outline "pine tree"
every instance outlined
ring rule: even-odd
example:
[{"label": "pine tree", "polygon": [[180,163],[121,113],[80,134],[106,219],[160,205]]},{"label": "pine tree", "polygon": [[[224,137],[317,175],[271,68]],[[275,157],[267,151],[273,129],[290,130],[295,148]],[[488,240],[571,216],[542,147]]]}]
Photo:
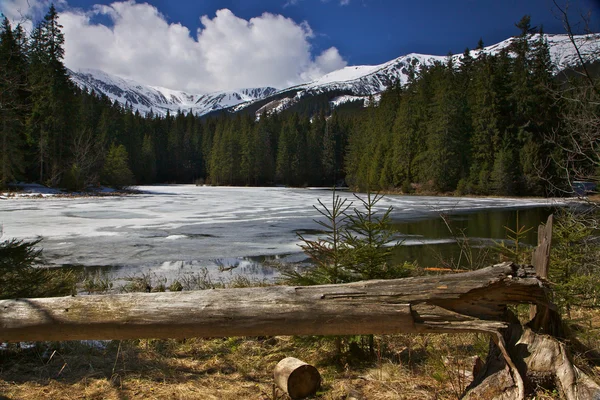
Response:
[{"label": "pine tree", "polygon": [[255,160],[258,152],[257,143],[253,135],[253,123],[250,116],[243,116],[238,126],[237,133],[240,147],[239,154],[239,166],[240,184],[247,185],[256,184],[257,177],[256,164]]},{"label": "pine tree", "polygon": [[426,169],[425,181],[431,180],[437,190],[442,191],[454,190],[461,176],[462,162],[462,152],[468,151],[466,144],[461,141],[461,131],[462,119],[460,99],[455,84],[454,68],[450,57],[447,66],[438,65],[434,71],[434,93],[431,108],[431,117],[427,123],[427,150],[425,155]]},{"label": "pine tree", "polygon": [[490,192],[490,180],[496,151],[500,136],[499,118],[501,118],[498,100],[498,94],[494,85],[495,79],[494,60],[483,55],[480,55],[473,72],[474,76],[473,87],[471,94],[471,110],[472,132],[471,140],[472,152],[472,161],[470,169],[470,180],[479,193],[486,194]]},{"label": "pine tree", "polygon": [[135,183],[135,179],[128,164],[128,156],[127,151],[124,145],[116,145],[112,144],[110,148],[105,160],[101,176],[101,182],[106,185],[120,189],[127,188]]},{"label": "pine tree", "polygon": [[518,186],[517,180],[518,168],[517,160],[515,154],[514,148],[507,137],[505,136],[501,147],[497,152],[493,167],[491,174],[491,183],[494,193],[498,195],[511,196],[517,194]]},{"label": "pine tree", "polygon": [[531,51],[531,75],[530,75],[532,95],[535,99],[532,103],[532,109],[530,117],[531,125],[530,129],[531,133],[523,147],[521,158],[526,194],[541,195],[545,194],[544,187],[550,182],[556,183],[556,172],[546,167],[549,163],[551,148],[545,139],[553,132],[557,131],[562,124],[558,117],[559,111],[554,95],[557,90],[557,83],[553,76],[554,70],[550,57],[550,52],[546,38],[541,27],[537,36],[533,43]]},{"label": "pine tree", "polygon": [[145,134],[141,150],[141,155],[140,160],[142,168],[142,172],[140,176],[140,181],[147,184],[155,182],[156,174],[156,163],[154,143],[153,144],[152,136],[148,134]]},{"label": "pine tree", "polygon": [[282,126],[279,138],[276,167],[276,174],[277,180],[284,184],[294,186],[299,186],[306,183],[305,167],[306,159],[306,133],[308,130],[308,121],[301,121],[299,115],[294,113],[287,118]]},{"label": "pine tree", "polygon": [[403,95],[397,114],[395,123],[392,130],[394,139],[393,147],[395,163],[395,181],[401,183],[404,191],[410,191],[410,184],[415,181],[416,175],[414,168],[414,163],[418,153],[422,150],[419,145],[419,138],[423,121],[420,120],[418,109],[420,105],[418,96],[413,91],[414,84]]},{"label": "pine tree", "polygon": [[168,156],[168,180],[175,182],[180,181],[181,173],[183,149],[182,144],[185,128],[184,115],[179,111],[175,116],[171,116],[168,111],[166,118],[169,127],[167,132],[168,142],[167,152]]},{"label": "pine tree", "polygon": [[43,268],[38,265],[41,257],[41,250],[37,248],[40,240],[29,242],[13,239],[0,242],[0,299],[32,298],[43,297],[74,295],[77,276],[74,272],[66,268]]},{"label": "pine tree", "polygon": [[8,19],[4,17],[0,31],[0,158],[0,187],[4,187],[8,183],[17,178],[22,177],[25,170],[24,127],[28,105],[28,88],[26,76],[27,70],[27,62],[24,48],[19,40],[19,36],[22,32],[19,27],[13,31]]},{"label": "pine tree", "polygon": [[333,284],[349,282],[353,280],[350,274],[345,267],[349,248],[344,239],[344,231],[348,217],[346,212],[352,204],[336,195],[334,190],[331,207],[326,206],[322,201],[318,200],[320,207],[314,207],[322,216],[323,220],[315,220],[323,229],[323,236],[313,240],[307,238],[300,234],[298,236],[302,243],[300,247],[312,261],[312,266],[304,271],[289,270],[283,271],[283,275],[289,283],[300,285]]},{"label": "pine tree", "polygon": [[477,45],[476,49],[478,50],[482,50],[484,47],[484,43],[482,38],[480,38]]},{"label": "pine tree", "polygon": [[229,136],[227,132],[229,125],[225,119],[220,119],[215,128],[214,138],[212,143],[212,147],[210,151],[210,159],[208,173],[211,184],[220,185],[226,185],[231,175],[230,169],[232,166],[233,160],[231,159],[229,150],[230,146],[228,142]]},{"label": "pine tree", "polygon": [[272,184],[275,179],[275,159],[272,136],[274,136],[269,128],[270,122],[266,116],[263,116],[257,124],[255,124],[253,131],[253,137],[257,148],[257,152],[255,160],[256,182],[257,185],[265,185]]},{"label": "pine tree", "polygon": [[31,84],[32,112],[28,120],[28,131],[30,140],[37,149],[37,164],[39,168],[39,181],[52,185],[57,185],[60,181],[62,173],[71,166],[69,158],[69,147],[72,143],[73,131],[70,115],[74,115],[73,88],[62,60],[64,56],[64,36],[61,31],[62,26],[58,22],[58,13],[52,4],[50,9],[42,21],[37,25],[32,34],[31,39],[29,79]]},{"label": "pine tree", "polygon": [[335,126],[332,126],[330,116],[330,121],[325,121],[324,126],[322,128],[322,134],[320,143],[321,153],[321,168],[323,181],[326,185],[335,186],[340,177],[338,174],[338,160],[336,152],[337,148]]},{"label": "pine tree", "polygon": [[203,177],[201,169],[202,157],[200,146],[202,133],[201,134],[202,126],[199,121],[190,110],[185,118],[185,129],[182,141],[182,171],[181,182],[193,182],[197,179]]},{"label": "pine tree", "polygon": [[348,213],[347,223],[343,236],[343,242],[348,248],[345,259],[345,267],[355,280],[386,279],[399,278],[409,276],[410,270],[407,264],[396,265],[391,262],[391,257],[394,250],[401,243],[395,239],[395,233],[390,226],[392,206],[378,215],[377,205],[384,197],[378,194],[373,195],[368,191],[366,199],[355,195],[361,208],[354,208],[352,213]]},{"label": "pine tree", "polygon": [[[334,140],[328,128],[328,123],[324,113],[321,112],[313,117],[307,136],[307,150],[306,154],[307,158],[306,163],[307,173],[309,185],[320,186],[329,183],[330,178],[333,174],[333,168],[325,172],[322,164],[323,156],[326,148],[329,155],[331,153],[331,149],[335,147]],[[329,165],[333,164],[330,161]]]}]

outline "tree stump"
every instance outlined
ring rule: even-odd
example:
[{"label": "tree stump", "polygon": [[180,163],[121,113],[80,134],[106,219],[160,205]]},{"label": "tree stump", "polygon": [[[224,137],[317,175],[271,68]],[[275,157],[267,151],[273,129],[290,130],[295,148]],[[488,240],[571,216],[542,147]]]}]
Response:
[{"label": "tree stump", "polygon": [[550,335],[538,333],[527,327],[523,327],[513,315],[513,323],[500,335],[492,342],[486,363],[467,390],[463,398],[469,400],[484,399],[507,400],[522,400],[534,394],[540,388],[558,393],[561,399],[572,400],[593,400],[600,399],[600,386],[596,383],[586,374],[574,365],[565,344]]},{"label": "tree stump", "polygon": [[298,359],[291,357],[287,357],[278,363],[274,370],[274,378],[275,382],[279,388],[289,395],[291,399],[301,399],[307,397],[316,393],[320,386],[321,382],[320,374],[316,368]]}]

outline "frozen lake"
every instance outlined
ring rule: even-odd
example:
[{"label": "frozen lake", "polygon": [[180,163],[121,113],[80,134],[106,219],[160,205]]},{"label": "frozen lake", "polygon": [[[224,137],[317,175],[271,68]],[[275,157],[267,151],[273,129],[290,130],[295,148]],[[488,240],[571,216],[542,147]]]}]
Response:
[{"label": "frozen lake", "polygon": [[[313,232],[319,226],[312,220],[320,216],[313,207],[319,198],[326,204],[331,204],[332,191],[322,189],[258,188],[222,187],[199,187],[191,185],[139,186],[144,194],[120,197],[62,198],[20,198],[0,200],[0,223],[3,228],[3,239],[43,237],[44,257],[49,264],[60,266],[81,266],[88,270],[101,267],[117,276],[131,275],[150,271],[170,277],[195,271],[202,266],[215,270],[235,266],[234,272],[268,278],[274,272],[261,264],[265,259],[277,258],[296,263],[304,258],[298,247],[297,232]],[[487,210],[528,209],[556,204],[553,200],[535,199],[470,198],[405,196],[389,195],[378,204],[381,208],[394,207],[393,220],[401,226],[411,221],[436,220],[440,212],[454,214],[483,212]],[[407,237],[406,246],[449,241],[443,234],[428,237],[413,233]],[[346,192],[336,192],[352,201],[353,194]]]}]

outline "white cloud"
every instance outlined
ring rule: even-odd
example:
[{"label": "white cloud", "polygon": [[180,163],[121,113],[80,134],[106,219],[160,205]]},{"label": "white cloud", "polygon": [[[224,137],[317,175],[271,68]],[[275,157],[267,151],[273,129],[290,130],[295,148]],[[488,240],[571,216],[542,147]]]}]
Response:
[{"label": "white cloud", "polygon": [[331,47],[320,54],[305,72],[302,73],[303,80],[308,81],[315,80],[332,71],[345,67],[347,64],[343,59],[335,47]]},{"label": "white cloud", "polygon": [[66,0],[0,0],[0,13],[4,14],[11,22],[11,23],[15,25],[19,23],[24,27],[26,31],[30,32],[34,22],[40,19],[46,14],[51,3],[54,3],[57,8],[60,8],[66,5]]},{"label": "white cloud", "polygon": [[[203,28],[192,34],[188,28],[178,23],[170,23],[154,6],[129,0],[108,5],[97,5],[87,11],[71,9],[61,12],[59,21],[63,26],[65,37],[65,64],[72,69],[93,68],[139,81],[145,84],[195,92],[209,92],[247,87],[272,86],[280,88],[318,78],[322,75],[345,66],[345,62],[335,47],[313,56],[310,42],[313,32],[307,22],[297,23],[291,19],[269,13],[247,20],[237,17],[228,9],[217,10],[215,17],[204,16],[200,18]],[[24,9],[27,2],[34,3],[35,10],[45,10],[49,0],[0,0],[1,10],[12,10]],[[109,24],[96,24],[94,18],[99,16],[109,20]]]}]

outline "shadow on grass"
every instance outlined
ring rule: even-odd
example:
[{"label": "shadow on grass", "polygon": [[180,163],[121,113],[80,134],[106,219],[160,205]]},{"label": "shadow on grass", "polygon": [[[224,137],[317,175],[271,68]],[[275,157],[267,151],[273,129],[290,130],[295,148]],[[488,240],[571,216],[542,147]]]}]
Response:
[{"label": "shadow on grass", "polygon": [[[12,346],[2,352],[0,359],[0,380],[17,383],[35,383],[43,385],[53,380],[68,384],[72,384],[88,379],[105,379],[117,385],[125,379],[141,379],[152,382],[182,383],[215,374],[228,375],[239,373],[244,376],[247,372],[243,362],[249,352],[239,348],[249,341],[240,338],[227,338],[229,339],[150,340],[109,341],[103,349],[94,341],[92,346],[79,342],[42,343],[27,349]],[[267,352],[273,347],[268,340],[252,340],[254,348],[250,351],[257,354]],[[281,347],[277,352],[287,350]]]}]

